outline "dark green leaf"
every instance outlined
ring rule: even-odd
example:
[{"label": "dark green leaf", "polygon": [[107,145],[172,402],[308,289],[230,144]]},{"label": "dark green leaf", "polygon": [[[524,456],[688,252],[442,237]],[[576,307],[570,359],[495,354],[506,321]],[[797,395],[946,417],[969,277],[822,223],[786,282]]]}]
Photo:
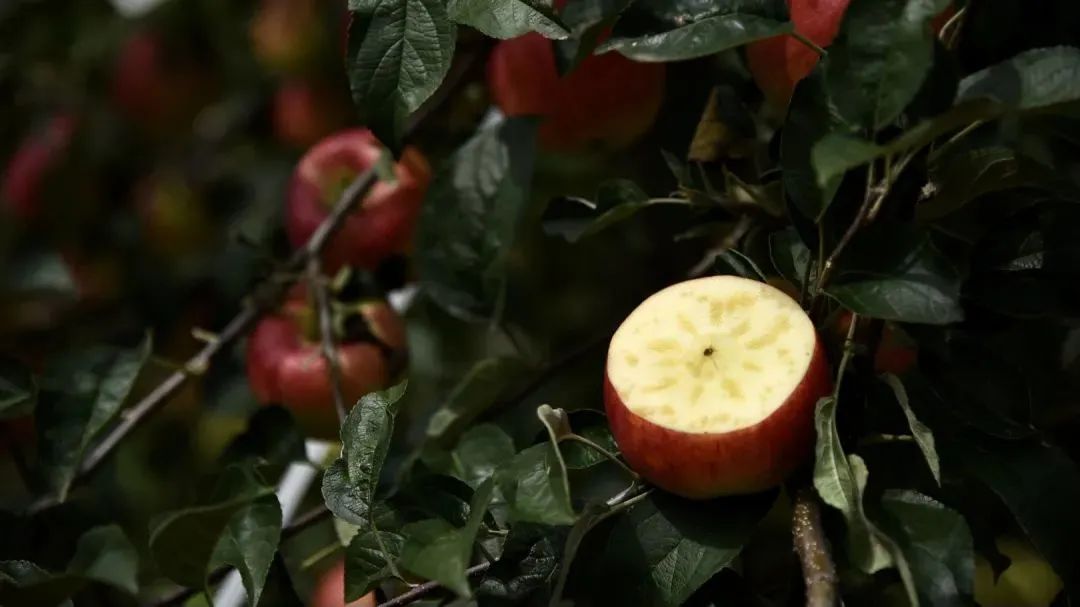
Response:
[{"label": "dark green leaf", "polygon": [[427,426],[426,434],[429,439],[443,444],[452,443],[465,428],[482,413],[496,403],[499,396],[524,377],[527,369],[521,361],[515,358],[498,357],[484,359],[474,365],[467,374],[452,390],[443,404],[431,417]]},{"label": "dark green leaf", "polygon": [[880,377],[892,390],[903,410],[913,437],[924,457],[934,478],[940,486],[941,481],[940,462],[936,448],[933,434],[930,429],[917,418],[911,407],[905,387],[899,378],[892,374],[886,373]]},{"label": "dark green leaf", "polygon": [[40,447],[39,462],[53,492],[63,501],[82,462],[83,455],[93,439],[113,420],[127,398],[141,369],[151,352],[151,343],[148,337],[139,347],[129,350],[99,347],[68,354],[52,362],[43,376],[36,418]]},{"label": "dark green leaf", "polygon": [[63,573],[51,573],[27,561],[0,561],[0,604],[10,607],[45,607],[59,604],[91,582],[97,582],[118,588],[130,594],[137,593],[138,553],[119,526],[111,525],[92,528],[80,537],[74,555]]},{"label": "dark green leaf", "polygon": [[575,242],[599,232],[619,222],[629,218],[648,206],[659,204],[689,205],[692,201],[679,199],[652,199],[632,181],[620,179],[602,183],[598,188],[595,201],[578,198],[562,198],[552,201],[545,210],[543,228],[546,234],[560,236],[569,242]]},{"label": "dark green leaf", "polygon": [[636,506],[617,522],[609,537],[604,556],[604,572],[611,575],[609,591],[618,599],[610,604],[629,605],[674,606],[682,604],[703,584],[722,569],[731,565],[753,533],[758,522],[766,514],[775,498],[774,492],[704,501],[683,500],[661,492],[654,492],[642,503]]},{"label": "dark green leaf", "polygon": [[21,417],[28,415],[33,411],[37,392],[37,387],[30,370],[18,361],[5,357],[0,357],[0,420]]},{"label": "dark green leaf", "polygon": [[352,539],[345,551],[346,566],[345,597],[348,601],[356,600],[376,588],[380,582],[393,574],[391,564],[399,558],[406,538],[396,532],[369,529],[360,532]]},{"label": "dark green leaf", "polygon": [[287,409],[277,406],[259,407],[248,421],[247,429],[231,442],[221,457],[222,461],[229,463],[254,458],[274,464],[286,464],[296,461],[305,461],[307,457],[304,444],[305,437],[297,426],[293,417]]},{"label": "dark green leaf", "polygon": [[[812,164],[812,151],[818,142],[835,132],[846,131],[830,103],[826,87],[821,64],[796,86],[789,107],[780,143],[780,164],[783,185],[786,195],[803,216],[818,222],[834,199],[839,180],[819,180]],[[827,183],[830,187],[822,188],[818,183]]]},{"label": "dark green leaf", "polygon": [[506,466],[500,469],[496,475],[498,486],[509,505],[511,519],[520,522],[529,522],[551,525],[570,525],[577,519],[571,506],[565,468],[554,452],[555,446],[545,442],[531,447],[521,452]]},{"label": "dark green leaf", "polygon": [[812,283],[816,277],[813,255],[808,248],[800,239],[795,229],[790,227],[769,235],[769,249],[771,261],[778,274],[797,287],[803,284],[804,280]]},{"label": "dark green leaf", "polygon": [[15,294],[54,294],[73,298],[78,295],[78,290],[67,264],[57,252],[35,251],[18,257],[3,265],[3,278],[0,284],[0,291],[8,295]]},{"label": "dark green leaf", "polygon": [[948,6],[948,0],[853,0],[846,9],[839,38],[829,49],[829,59],[824,70],[828,91],[841,116],[847,123],[872,132],[892,124],[919,90],[933,62],[933,34],[928,22]]},{"label": "dark green leaf", "polygon": [[945,324],[961,320],[965,316],[959,301],[963,271],[956,265],[958,261],[942,252],[928,234],[905,225],[887,225],[881,224],[859,233],[840,261],[840,269],[825,292],[847,308],[860,315],[903,322],[930,324]]},{"label": "dark green leaf", "polygon": [[495,313],[505,285],[503,266],[507,252],[514,242],[527,201],[534,155],[535,123],[532,119],[506,119],[484,128],[457,151],[432,184],[425,202],[418,227],[418,262],[420,274],[424,277],[423,287],[432,298],[448,311],[467,317],[490,317]]},{"label": "dark green leaf", "polygon": [[477,590],[478,594],[489,595],[512,601],[520,601],[531,594],[541,591],[549,586],[556,572],[568,527],[553,528],[527,524],[517,524],[510,529],[502,558],[494,564]]},{"label": "dark green leaf", "polygon": [[783,3],[770,0],[724,0],[713,3],[704,3],[691,0],[642,0],[632,4],[616,23],[612,37],[597,49],[598,53],[614,50],[630,58],[641,61],[677,61],[707,56],[760,39],[791,32],[792,24],[787,21],[787,13]]},{"label": "dark green leaf", "polygon": [[982,98],[992,99],[1014,110],[1032,110],[1074,101],[1080,99],[1080,48],[1062,47],[1033,49],[1023,52],[1008,60],[965,77],[960,83],[956,102]]},{"label": "dark green leaf", "polygon": [[814,486],[824,502],[843,513],[847,524],[848,551],[854,564],[866,573],[874,573],[895,563],[881,534],[866,515],[862,498],[868,472],[862,459],[855,455],[847,456],[843,451],[836,425],[836,399],[829,397],[818,401],[815,417],[817,435],[814,470]]},{"label": "dark green leaf", "polygon": [[221,533],[207,566],[210,571],[223,566],[230,566],[239,571],[247,593],[249,603],[257,606],[280,540],[282,525],[281,508],[275,495],[268,495],[247,505],[236,512]]},{"label": "dark green leaf", "polygon": [[[618,448],[615,443],[605,416],[598,411],[584,409],[569,413],[571,423],[574,433],[589,440],[611,453],[618,453]],[[572,440],[561,441],[560,446],[566,465],[568,469],[585,469],[607,461],[608,457],[591,446]]]},{"label": "dark green leaf", "polygon": [[557,67],[560,73],[568,73],[590,55],[600,39],[614,23],[618,16],[630,4],[630,0],[581,0],[567,4],[562,7],[560,15],[565,26],[572,32],[568,39],[557,42],[554,46]]},{"label": "dark green leaf", "polygon": [[523,35],[529,32],[536,32],[552,39],[565,39],[570,33],[560,20],[549,3],[539,0],[449,0],[447,7],[450,18],[459,23],[471,26],[491,37],[502,39],[508,39]]},{"label": "dark green leaf", "polygon": [[453,462],[455,475],[474,487],[493,475],[498,467],[513,459],[515,453],[514,444],[511,438],[497,426],[490,424],[483,424],[472,427],[464,433],[453,451]]},{"label": "dark green leaf", "polygon": [[727,275],[735,275],[759,281],[764,282],[766,278],[764,274],[754,261],[744,254],[734,249],[728,249],[718,254],[714,260],[713,265],[713,271],[718,274]]},{"label": "dark green leaf", "polygon": [[960,607],[970,604],[968,597],[973,593],[974,553],[972,536],[967,524],[961,515],[930,498],[914,491],[888,490],[882,498],[882,508],[887,516],[884,523],[909,564],[921,604],[946,607]]},{"label": "dark green leaf", "polygon": [[402,531],[406,539],[401,555],[401,566],[416,574],[439,583],[461,596],[472,596],[465,570],[469,567],[476,536],[488,506],[492,499],[494,490],[493,481],[484,481],[476,491],[471,502],[469,519],[463,528],[455,528],[441,519],[433,519],[407,525]]},{"label": "dark green leaf", "polygon": [[217,488],[212,502],[167,513],[159,517],[152,523],[149,541],[151,551],[162,574],[180,584],[198,588],[204,585],[216,553],[221,550],[221,555],[232,557],[238,553],[229,554],[229,548],[218,546],[227,531],[234,539],[246,523],[241,519],[233,526],[234,517],[244,512],[252,503],[267,497],[273,499],[273,488],[267,485],[249,467],[233,466],[227,469]]},{"label": "dark green leaf", "polygon": [[360,110],[361,122],[369,126],[382,141],[395,147],[403,134],[407,117],[421,105],[440,85],[450,66],[455,44],[455,28],[448,15],[445,3],[440,0],[367,0],[357,3],[349,29],[346,67],[354,102]]},{"label": "dark green leaf", "polygon": [[406,386],[404,382],[384,391],[365,395],[350,411],[341,429],[342,454],[324,474],[322,492],[327,505],[334,515],[364,529],[368,527],[374,503],[374,496],[393,432],[394,418],[397,412],[397,404],[405,392]]},{"label": "dark green leaf", "polygon": [[1070,597],[1080,600],[1080,555],[1075,548],[1073,538],[1080,537],[1080,519],[1076,515],[1080,508],[1080,471],[1072,460],[1059,450],[1031,441],[1005,441],[969,436],[957,436],[941,444],[943,458],[947,465],[957,466],[983,483],[999,496],[1015,517],[1019,525],[1061,578]]}]

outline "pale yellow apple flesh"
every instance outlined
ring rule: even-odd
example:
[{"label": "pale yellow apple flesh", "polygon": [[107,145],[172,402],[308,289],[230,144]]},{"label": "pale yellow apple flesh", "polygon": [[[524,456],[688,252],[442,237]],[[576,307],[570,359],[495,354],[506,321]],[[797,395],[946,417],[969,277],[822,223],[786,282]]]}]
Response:
[{"label": "pale yellow apple flesh", "polygon": [[733,276],[717,276],[678,283],[649,297],[623,322],[610,343],[607,367],[608,378],[627,410],[659,426],[688,433],[723,433],[758,424],[782,406],[805,378],[815,352],[817,337],[811,320],[792,298],[768,284]]}]

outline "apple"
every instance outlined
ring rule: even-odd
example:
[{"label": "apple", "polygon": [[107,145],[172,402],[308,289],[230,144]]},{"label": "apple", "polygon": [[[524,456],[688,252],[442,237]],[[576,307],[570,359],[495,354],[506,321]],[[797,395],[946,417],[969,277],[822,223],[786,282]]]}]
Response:
[{"label": "apple", "polygon": [[988,561],[980,555],[976,554],[974,589],[975,601],[983,607],[1048,607],[1063,588],[1063,582],[1053,569],[1032,546],[1025,541],[1013,537],[1003,536],[996,539],[997,549],[1011,560],[1010,564],[995,581],[992,569]]},{"label": "apple", "polygon": [[[751,42],[746,48],[748,66],[755,81],[771,105],[780,108],[786,107],[797,83],[811,72],[819,59],[817,52],[790,35],[784,35]],[[842,19],[850,0],[788,0],[789,15],[795,31],[823,49],[831,45],[840,30]],[[932,31],[938,32],[955,10],[951,5],[932,21]]]},{"label": "apple", "polygon": [[[247,343],[247,373],[250,385],[258,400],[267,404],[280,404],[290,409],[301,426],[313,436],[324,438],[337,438],[339,429],[327,362],[323,356],[316,312],[306,299],[303,286],[298,286],[277,313],[265,316],[258,322]],[[336,306],[335,327],[340,327],[335,354],[340,372],[341,388],[348,407],[365,394],[385,388],[391,384],[406,347],[403,321],[387,303],[375,299]]]},{"label": "apple", "polygon": [[262,0],[250,27],[250,34],[254,55],[268,69],[275,72],[294,73],[303,71],[317,54],[321,43],[320,2],[316,0]]},{"label": "apple", "polygon": [[319,578],[308,602],[308,607],[376,607],[376,598],[374,592],[368,593],[357,600],[346,604],[344,600],[345,584],[345,565],[343,560],[332,567]]},{"label": "apple", "polygon": [[[891,323],[885,323],[882,328],[881,338],[874,353],[874,369],[877,374],[888,373],[896,375],[902,375],[917,365],[918,357],[917,347],[908,336]],[[845,309],[837,318],[832,331],[837,343],[842,346],[854,315]],[[865,339],[866,327],[858,327],[854,338],[858,340]]]},{"label": "apple", "polygon": [[348,110],[342,101],[340,92],[320,83],[313,83],[298,78],[281,83],[273,98],[272,115],[273,126],[276,137],[284,144],[298,148],[305,149],[344,126],[347,120]]},{"label": "apple", "polygon": [[755,492],[775,486],[804,461],[814,445],[814,414],[817,401],[831,392],[831,378],[824,351],[810,318],[789,295],[767,284],[735,276],[715,276],[681,282],[657,292],[640,304],[617,329],[609,345],[604,382],[604,402],[613,435],[628,464],[648,481],[672,493],[694,499]]},{"label": "apple", "polygon": [[144,243],[150,251],[171,259],[179,259],[204,249],[212,237],[214,224],[202,199],[182,175],[173,170],[163,169],[153,173],[139,181],[135,187],[135,209]]},{"label": "apple", "polygon": [[6,165],[0,187],[0,201],[8,214],[28,222],[41,213],[43,191],[49,175],[63,160],[71,144],[79,120],[74,114],[60,113],[51,117],[43,128],[31,134],[23,140]]},{"label": "apple", "polygon": [[170,132],[187,129],[198,110],[211,95],[210,78],[197,64],[195,60],[169,46],[162,35],[153,30],[143,29],[135,32],[125,41],[118,55],[113,69],[111,94],[114,102],[129,117],[150,130]]},{"label": "apple", "polygon": [[492,51],[487,68],[487,80],[493,100],[504,114],[509,116],[535,115],[543,118],[538,134],[541,146],[548,150],[580,151],[594,144],[611,149],[624,148],[649,130],[662,104],[664,92],[665,66],[661,63],[643,63],[634,61],[614,52],[586,57],[571,73],[559,77],[556,66],[553,43],[535,32],[497,43]]},{"label": "apple", "polygon": [[[393,169],[396,180],[376,182],[354,213],[347,217],[324,251],[324,264],[329,274],[348,264],[372,270],[387,257],[404,252],[409,246],[422,201],[431,180],[431,170],[424,156],[416,148],[406,147]],[[353,129],[339,132],[320,141],[301,158],[291,179],[286,204],[286,231],[293,246],[301,247],[326,218],[344,190],[357,175],[377,163],[384,151],[376,137],[367,129]]]}]

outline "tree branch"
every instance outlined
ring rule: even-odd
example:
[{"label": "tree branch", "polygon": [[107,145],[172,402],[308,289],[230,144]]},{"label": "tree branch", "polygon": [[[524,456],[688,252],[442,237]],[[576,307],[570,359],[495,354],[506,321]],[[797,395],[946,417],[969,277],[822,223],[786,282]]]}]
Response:
[{"label": "tree branch", "polygon": [[811,488],[803,488],[796,493],[793,509],[793,542],[801,564],[806,592],[806,607],[833,607],[838,604],[837,587],[838,579],[830,553],[828,541],[822,528],[819,500]]},{"label": "tree branch", "polygon": [[[377,607],[401,607],[412,603],[422,598],[428,594],[440,588],[440,584],[436,582],[427,582],[414,587],[408,591],[394,598],[379,604]],[[490,561],[473,566],[466,570],[467,577],[471,577],[486,572],[491,566]]]},{"label": "tree branch", "polygon": [[339,425],[344,423],[348,411],[342,390],[340,366],[336,352],[337,346],[334,331],[331,307],[319,257],[315,255],[308,260],[307,271],[307,279],[309,283],[309,287],[318,315],[322,355],[327,364],[329,375],[331,391]]}]

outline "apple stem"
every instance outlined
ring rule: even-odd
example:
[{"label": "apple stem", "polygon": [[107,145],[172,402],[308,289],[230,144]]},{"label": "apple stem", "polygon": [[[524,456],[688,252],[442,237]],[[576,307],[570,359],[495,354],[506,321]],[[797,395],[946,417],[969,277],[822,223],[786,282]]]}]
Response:
[{"label": "apple stem", "polygon": [[634,480],[638,479],[639,475],[623,462],[617,455],[591,440],[578,434],[571,433],[563,437],[564,440],[572,440],[583,444],[595,450],[617,465],[623,470]]},{"label": "apple stem", "polygon": [[790,34],[791,36],[809,48],[817,53],[820,57],[824,57],[828,55],[828,52],[823,48],[812,41],[804,35],[797,31],[793,30]]},{"label": "apple stem", "polygon": [[793,507],[793,541],[802,567],[804,582],[806,589],[806,607],[834,607],[837,603],[837,589],[838,577],[830,554],[828,540],[822,528],[819,500],[813,490],[808,488],[802,488],[796,494]]},{"label": "apple stem", "polygon": [[914,441],[914,437],[910,435],[897,435],[882,433],[868,435],[859,441],[860,446],[866,446],[882,444],[907,443]]}]

